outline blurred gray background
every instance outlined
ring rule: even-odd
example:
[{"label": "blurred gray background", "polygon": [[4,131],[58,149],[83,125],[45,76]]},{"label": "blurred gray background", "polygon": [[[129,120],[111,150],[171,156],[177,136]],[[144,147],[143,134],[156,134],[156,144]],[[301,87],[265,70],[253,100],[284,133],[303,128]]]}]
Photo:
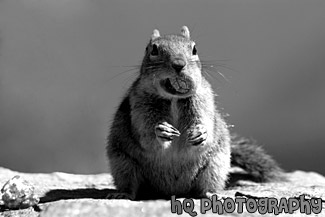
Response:
[{"label": "blurred gray background", "polygon": [[264,1],[256,0],[209,0],[205,1],[183,0],[138,0],[128,1],[122,0],[0,0],[0,166],[27,172],[45,172],[60,171],[80,173],[95,173],[108,171],[105,153],[105,140],[108,128],[114,112],[127,88],[138,74],[134,66],[139,66],[147,43],[154,28],[158,28],[162,34],[178,33],[182,25],[189,25],[192,37],[196,41],[201,60],[210,61],[229,81],[216,72],[210,72],[215,78],[209,78],[218,94],[219,106],[230,115],[227,120],[236,127],[232,129],[240,134],[257,139],[265,148],[287,170],[299,169],[317,171],[325,174],[324,162],[325,138],[325,1],[283,0]]}]

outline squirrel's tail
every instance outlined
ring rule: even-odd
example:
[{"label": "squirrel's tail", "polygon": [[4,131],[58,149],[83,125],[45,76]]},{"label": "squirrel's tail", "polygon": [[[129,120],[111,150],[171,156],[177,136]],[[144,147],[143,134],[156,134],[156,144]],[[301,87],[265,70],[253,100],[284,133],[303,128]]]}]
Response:
[{"label": "squirrel's tail", "polygon": [[262,147],[258,146],[255,141],[245,138],[234,136],[232,137],[231,152],[231,165],[233,166],[242,168],[247,173],[246,178],[257,182],[261,182],[276,181],[285,180],[283,171],[272,157],[266,153]]}]

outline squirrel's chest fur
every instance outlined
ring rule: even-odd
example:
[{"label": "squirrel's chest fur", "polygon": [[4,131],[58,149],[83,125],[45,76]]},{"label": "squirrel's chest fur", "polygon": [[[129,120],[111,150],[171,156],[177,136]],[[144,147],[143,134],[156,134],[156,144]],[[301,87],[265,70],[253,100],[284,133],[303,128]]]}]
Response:
[{"label": "squirrel's chest fur", "polygon": [[[220,149],[218,141],[224,141],[223,137],[228,136],[226,126],[223,120],[219,115],[216,110],[213,97],[207,97],[207,92],[209,96],[213,96],[213,94],[203,90],[198,92],[191,97],[183,99],[166,99],[159,96],[142,91],[135,87],[130,93],[130,116],[135,138],[140,138],[144,135],[151,135],[145,140],[138,140],[139,144],[142,148],[143,156],[141,168],[143,176],[151,181],[149,182],[155,189],[163,191],[167,194],[177,192],[181,193],[186,192],[193,187],[192,184],[199,174],[201,169],[205,167],[211,156],[207,153],[219,153]],[[170,146],[167,148],[162,147],[157,143],[154,131],[154,123],[150,123],[152,120],[152,114],[154,114],[156,120],[165,121],[171,124],[180,131],[181,136],[174,138]],[[191,146],[187,141],[188,131],[198,124],[202,124],[206,127],[208,136],[206,145],[201,146]],[[224,127],[221,133],[216,127]]]}]

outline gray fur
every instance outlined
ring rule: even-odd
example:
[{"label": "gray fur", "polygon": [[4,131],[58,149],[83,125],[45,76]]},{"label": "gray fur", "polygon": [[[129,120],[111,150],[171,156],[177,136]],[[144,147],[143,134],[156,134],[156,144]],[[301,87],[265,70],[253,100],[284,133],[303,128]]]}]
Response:
[{"label": "gray fur", "polygon": [[[198,56],[192,53],[194,42],[189,39],[190,34],[187,28],[183,27],[181,35],[160,36],[159,31],[155,30],[146,50],[139,76],[130,88],[116,112],[108,138],[107,153],[112,174],[119,193],[108,196],[114,198],[142,199],[147,198],[167,198],[173,195],[200,198],[224,188],[227,182],[230,165],[230,155],[231,139],[227,125],[217,109],[212,88],[201,72],[201,66]],[[187,84],[190,88],[189,92],[175,94],[166,89],[167,83],[161,83],[170,79],[179,79]],[[181,62],[186,63],[180,72],[175,72],[173,64]]]}]

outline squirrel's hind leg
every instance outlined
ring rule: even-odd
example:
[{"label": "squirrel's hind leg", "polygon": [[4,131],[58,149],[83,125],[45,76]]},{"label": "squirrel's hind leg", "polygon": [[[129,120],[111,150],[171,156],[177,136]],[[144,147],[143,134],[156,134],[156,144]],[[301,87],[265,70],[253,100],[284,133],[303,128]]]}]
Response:
[{"label": "squirrel's hind leg", "polygon": [[209,159],[209,161],[206,166],[201,168],[195,182],[192,190],[190,193],[190,197],[197,198],[209,198],[213,194],[218,194],[218,192],[223,190],[227,181],[230,164],[229,160],[229,156],[219,152],[218,156]]},{"label": "squirrel's hind leg", "polygon": [[138,195],[138,191],[143,179],[140,174],[139,169],[135,163],[130,159],[122,154],[118,155],[120,156],[115,155],[115,156],[110,155],[110,161],[111,173],[114,179],[114,183],[117,189],[117,192],[109,193],[106,198],[109,199],[125,199],[136,200]]}]

